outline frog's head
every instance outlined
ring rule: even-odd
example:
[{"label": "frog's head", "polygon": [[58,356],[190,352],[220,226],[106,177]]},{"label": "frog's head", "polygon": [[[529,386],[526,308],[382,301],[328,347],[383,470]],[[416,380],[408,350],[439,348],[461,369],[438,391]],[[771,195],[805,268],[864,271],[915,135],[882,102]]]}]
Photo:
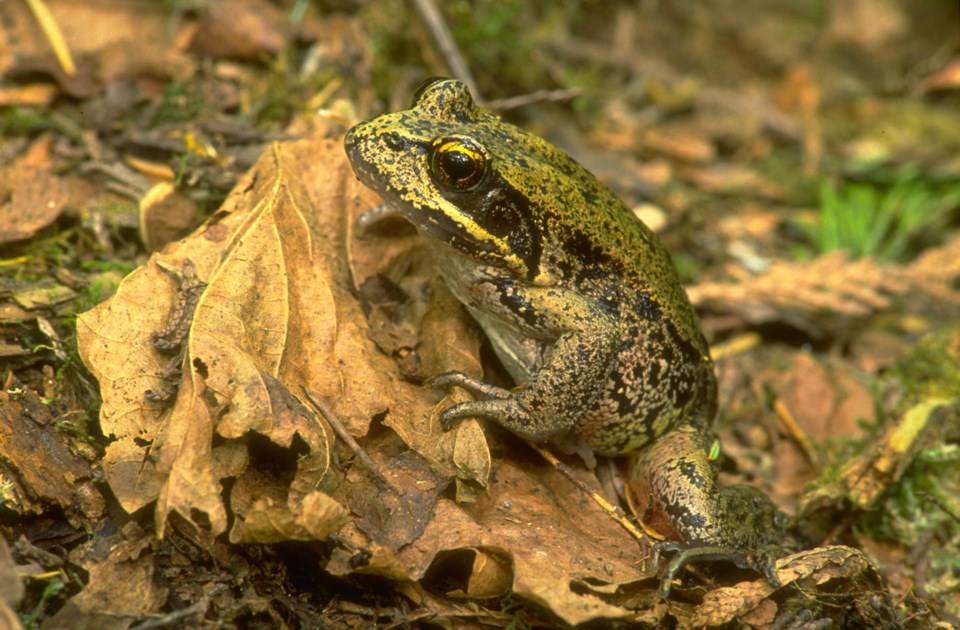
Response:
[{"label": "frog's head", "polygon": [[548,223],[545,216],[555,211],[560,199],[570,196],[570,169],[582,169],[561,152],[539,138],[504,122],[497,116],[477,106],[462,82],[433,78],[416,91],[411,109],[385,115],[353,127],[346,136],[345,149],[357,176],[425,234],[485,263],[504,269],[518,277],[534,280],[541,274],[540,265]]}]

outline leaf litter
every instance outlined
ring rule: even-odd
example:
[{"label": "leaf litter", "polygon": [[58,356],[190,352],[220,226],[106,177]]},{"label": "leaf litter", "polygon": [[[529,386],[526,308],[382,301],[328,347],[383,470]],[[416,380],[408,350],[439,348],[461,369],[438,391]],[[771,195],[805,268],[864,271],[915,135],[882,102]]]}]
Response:
[{"label": "leaf litter", "polygon": [[[371,195],[358,187],[336,141],[319,138],[274,146],[243,180],[218,214],[191,236],[166,248],[124,281],[113,298],[78,318],[80,354],[102,386],[101,430],[113,439],[103,460],[104,476],[123,508],[131,513],[154,502],[157,535],[163,535],[174,512],[208,541],[227,530],[232,543],[338,539],[339,543],[326,569],[336,576],[361,572],[417,581],[425,576],[440,553],[462,550],[475,554],[473,586],[486,579],[481,557],[511,570],[511,591],[540,603],[570,623],[629,613],[592,592],[595,584],[622,584],[643,578],[641,548],[599,510],[543,464],[521,464],[536,457],[530,451],[494,467],[486,437],[475,420],[445,434],[438,427],[435,394],[401,379],[397,366],[371,342],[346,262],[349,216],[371,205]],[[428,294],[420,353],[427,373],[460,368],[479,374],[477,332],[442,284],[421,279]],[[162,329],[181,289],[165,268],[182,269],[189,263],[206,283],[185,337],[175,398],[169,406],[148,402],[145,393],[163,387],[166,358],[152,346],[156,331]],[[326,419],[311,406],[307,392],[321,400],[366,450],[387,486],[356,460],[343,462]],[[367,252],[352,259],[354,273],[403,245],[372,240],[350,244],[350,250]],[[273,445],[272,458],[286,458],[285,471],[273,474],[260,458],[263,438]]]},{"label": "leaf litter", "polygon": [[[61,444],[69,422],[35,396],[3,399],[4,422],[30,429],[2,443],[4,507],[29,518],[14,554],[32,576],[51,566],[81,567],[89,575],[70,582],[54,624],[85,617],[91,625],[123,627],[158,614],[243,618],[241,611],[318,626],[380,590],[402,594],[355,613],[354,620],[435,620],[439,624],[480,618],[466,606],[495,597],[481,617],[504,624],[524,619],[492,610],[514,606],[511,593],[557,614],[547,624],[611,617],[646,623],[780,625],[807,619],[790,611],[804,598],[809,609],[888,625],[889,600],[866,556],[847,547],[829,546],[780,559],[780,580],[799,585],[775,593],[760,579],[712,590],[675,588],[680,596],[665,604],[652,597],[656,584],[643,563],[644,551],[514,438],[469,421],[448,434],[437,429],[435,410],[449,404],[416,383],[447,368],[482,374],[480,334],[434,274],[411,233],[357,237],[352,220],[377,201],[358,187],[338,156],[339,141],[314,140],[273,146],[213,218],[190,237],[173,243],[129,277],[114,300],[80,318],[83,355],[103,387],[104,477],[85,464],[99,458],[73,440],[66,449],[25,455],[34,441]],[[956,238],[946,237],[905,266],[828,254],[808,262],[756,256],[748,274],[732,265],[693,289],[709,332],[786,326],[833,355],[826,361],[769,344],[720,361],[736,421],[724,429],[725,477],[769,485],[779,503],[792,506],[839,433],[869,446],[811,494],[802,515],[816,531],[806,539],[861,545],[891,579],[907,610],[923,610],[910,591],[948,593],[950,587],[921,563],[926,550],[950,544],[949,527],[924,532],[910,553],[879,555],[880,544],[861,531],[873,514],[910,516],[909,503],[893,503],[915,483],[916,469],[949,462],[954,393],[907,397],[883,378],[930,316],[953,317],[958,303]],[[711,23],[741,40],[750,55],[783,72],[775,104],[754,86],[717,80],[698,89],[687,74],[637,52],[630,38],[618,38],[617,72],[643,71],[653,105],[635,115],[634,103],[614,96],[605,107],[623,114],[597,145],[654,153],[658,169],[642,191],[693,222],[699,216],[676,182],[720,198],[747,197],[771,220],[747,241],[769,241],[794,194],[748,160],[772,153],[772,138],[799,144],[804,172],[829,173],[837,116],[830,103],[849,103],[827,72],[856,73],[856,64],[798,63],[802,31],[744,25],[742,9],[713,12]],[[100,22],[115,26],[81,39],[78,75],[68,78],[51,59],[17,3],[3,8],[25,54],[0,56],[5,71],[32,81],[4,97],[51,104],[51,91],[31,96],[47,75],[75,98],[105,94],[84,104],[102,136],[132,110],[121,83],[133,76],[146,95],[199,72],[194,54],[211,39],[213,57],[254,57],[272,52],[292,31],[277,11],[245,3],[243,19],[187,21],[174,46],[157,37],[167,29],[169,13],[50,0],[71,42]],[[867,98],[850,105],[858,130],[843,148],[851,162],[883,159],[888,167],[915,157],[950,176],[942,142],[919,143],[909,119],[925,120],[939,139],[940,121],[929,104]],[[876,51],[894,48],[904,31],[903,8],[862,2],[831,12],[823,50],[840,45]],[[177,153],[185,143],[221,167],[249,163],[219,156],[203,137],[171,127],[121,134],[123,145]],[[277,590],[275,576],[304,564],[322,568],[314,609]],[[4,312],[42,328],[44,311],[63,307],[52,290],[17,291]],[[957,513],[946,482],[916,494],[926,513]],[[916,93],[955,91],[950,62],[940,57],[941,74],[905,84]],[[366,590],[343,604],[326,593],[331,573]],[[143,206],[142,237],[154,250],[178,235],[189,215],[167,236],[156,236]],[[18,224],[24,238],[63,218],[59,202],[36,224]],[[144,162],[122,153],[139,172],[175,176],[169,164]],[[320,47],[336,59],[353,53],[371,63],[346,40]],[[103,521],[89,537],[50,518],[60,509],[75,526]],[[862,15],[881,17],[884,26],[867,33],[844,25],[871,21]],[[569,33],[559,56],[586,53]],[[669,18],[648,28],[675,41]],[[41,164],[39,180],[72,183]],[[82,290],[56,272],[66,297]],[[18,361],[30,360],[30,344],[18,338]],[[589,54],[606,68],[607,42]],[[621,27],[643,10],[619,8]],[[679,69],[689,51],[708,50],[701,42],[676,54]],[[774,415],[795,420],[794,429],[773,426]],[[242,97],[234,85],[221,100],[236,105]],[[363,90],[356,102],[371,112],[371,90]],[[84,146],[98,156],[99,140],[85,135]],[[239,66],[222,65],[221,78],[243,72]],[[288,549],[299,555],[293,564],[276,561]],[[805,455],[789,438],[810,437]],[[345,449],[343,435],[354,437],[360,450]],[[224,585],[253,586],[234,597]],[[13,183],[48,194],[18,175]],[[695,125],[676,114],[692,106]],[[34,147],[54,159],[43,136]],[[109,252],[109,235],[101,230],[96,237]],[[609,171],[634,163],[623,155]],[[224,127],[200,123],[211,136]],[[109,494],[106,519],[100,489]],[[760,371],[755,383],[737,382]]]}]

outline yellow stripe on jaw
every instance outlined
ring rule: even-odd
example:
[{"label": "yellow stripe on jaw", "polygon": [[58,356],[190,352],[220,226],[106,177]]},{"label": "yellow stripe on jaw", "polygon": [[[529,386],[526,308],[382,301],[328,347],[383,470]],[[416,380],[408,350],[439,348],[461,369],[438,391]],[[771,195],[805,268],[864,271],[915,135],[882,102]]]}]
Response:
[{"label": "yellow stripe on jaw", "polygon": [[459,225],[464,232],[478,242],[493,243],[501,259],[512,272],[518,275],[525,276],[528,271],[527,267],[520,257],[511,251],[506,241],[502,238],[498,238],[482,227],[471,217],[463,212],[453,204],[445,200],[439,199],[435,210],[440,212]]}]

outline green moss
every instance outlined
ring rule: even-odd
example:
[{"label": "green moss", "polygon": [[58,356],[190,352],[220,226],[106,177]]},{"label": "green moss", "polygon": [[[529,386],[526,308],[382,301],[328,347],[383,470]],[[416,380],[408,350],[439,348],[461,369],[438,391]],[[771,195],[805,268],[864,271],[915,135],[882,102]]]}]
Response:
[{"label": "green moss", "polygon": [[960,398],[960,329],[947,329],[931,334],[923,339],[904,357],[893,367],[893,373],[904,389],[908,400],[916,400],[922,397]]}]

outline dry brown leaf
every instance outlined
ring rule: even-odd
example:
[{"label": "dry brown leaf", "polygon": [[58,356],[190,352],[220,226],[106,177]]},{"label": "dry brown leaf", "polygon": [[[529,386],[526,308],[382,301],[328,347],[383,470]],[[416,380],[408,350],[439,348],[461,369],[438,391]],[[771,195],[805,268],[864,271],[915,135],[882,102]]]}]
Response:
[{"label": "dry brown leaf", "polygon": [[[158,265],[156,256],[151,262],[133,272],[121,283],[115,296],[92,310],[78,316],[78,348],[82,359],[100,383],[102,400],[100,423],[104,435],[116,439],[107,448],[103,463],[105,476],[122,507],[132,513],[158,498],[165,475],[157,467],[157,462],[151,455],[153,441],[162,438],[169,409],[146,403],[145,392],[164,386],[162,376],[169,360],[152,349],[152,332],[160,329],[175,298],[176,288],[174,280]],[[201,270],[210,269],[219,250],[211,249],[205,257],[203,251],[191,251],[192,259]],[[182,243],[172,248],[174,252],[183,248]],[[221,229],[227,224],[224,220],[219,225]]]},{"label": "dry brown leaf", "polygon": [[49,151],[53,136],[45,135],[34,143],[21,157],[0,169],[0,244],[27,238],[50,224],[58,218],[67,202],[67,194],[60,177],[51,171],[52,164]]},{"label": "dry brown leaf", "polygon": [[814,78],[814,70],[808,62],[798,62],[788,69],[778,89],[776,99],[778,107],[800,120],[803,126],[803,136],[802,140],[804,155],[804,174],[811,176],[815,175],[822,157],[824,148],[819,113],[821,98],[821,90]]},{"label": "dry brown leaf", "polygon": [[707,282],[687,288],[690,299],[698,308],[733,314],[752,324],[780,321],[796,327],[815,337],[851,330],[866,318],[893,307],[895,296],[912,295],[906,307],[941,314],[947,317],[955,315],[960,304],[960,292],[956,288],[960,273],[960,234],[955,234],[941,245],[928,249],[908,266],[883,265],[868,257],[852,261],[842,252],[833,252],[809,261],[774,261],[766,272],[759,275],[744,275],[737,281]]},{"label": "dry brown leaf", "polygon": [[171,242],[187,235],[199,223],[200,215],[199,209],[194,201],[176,190],[175,186],[168,182],[162,182],[153,186],[139,201],[139,223],[142,241],[150,251],[158,251]]},{"label": "dry brown leaf", "polygon": [[[452,475],[454,446],[461,432],[446,434],[447,446],[438,450],[439,427],[430,425],[430,393],[392,377],[393,363],[371,345],[360,306],[345,288],[351,282],[344,255],[347,240],[344,196],[358,190],[338,142],[317,139],[274,147],[236,189],[221,211],[194,235],[170,246],[123,282],[114,298],[79,318],[78,335],[82,357],[100,381],[103,398],[101,425],[106,435],[116,436],[104,459],[105,476],[124,508],[131,512],[157,500],[157,529],[162,534],[168,513],[175,512],[208,528],[214,535],[226,529],[228,507],[223,504],[221,480],[235,477],[239,488],[258,488],[298,514],[304,501],[330,471],[331,431],[302,400],[307,389],[323,400],[353,435],[364,436],[372,419],[389,411],[386,421],[448,475]],[[171,319],[178,289],[174,276],[189,260],[206,283],[190,319],[179,376],[152,345],[153,335]],[[273,490],[265,491],[247,453],[246,441],[252,432],[297,456],[293,478],[272,480]],[[467,478],[484,480],[490,466],[460,454]],[[243,510],[265,511],[238,491],[233,510],[245,528]],[[147,403],[145,392],[171,391],[177,395],[171,406]],[[474,422],[475,438],[466,429],[470,444],[484,442]],[[240,539],[246,535],[239,529],[231,535]]]},{"label": "dry brown leaf", "polygon": [[905,271],[906,278],[912,283],[913,287],[924,294],[937,310],[950,309],[950,312],[956,312],[956,307],[960,305],[960,236],[960,232],[954,234],[940,246],[928,249],[909,265]]},{"label": "dry brown leaf", "polygon": [[[542,464],[532,465],[524,460],[531,453],[512,450],[499,459],[487,493],[474,504],[460,505],[442,496],[437,502],[432,517],[419,537],[398,551],[376,545],[370,546],[371,561],[362,571],[382,575],[417,580],[429,573],[441,552],[478,548],[496,551],[500,566],[513,565],[512,591],[516,594],[544,606],[572,625],[594,618],[617,618],[627,615],[628,610],[607,602],[605,585],[619,585],[648,577],[640,568],[641,549],[631,537],[554,470]],[[337,576],[357,570],[348,551],[337,550],[326,568]],[[367,542],[352,526],[348,526],[340,533],[363,548]],[[597,488],[597,478],[590,476],[586,483]]]},{"label": "dry brown leaf", "polygon": [[243,522],[232,529],[229,541],[235,543],[272,543],[293,540],[324,540],[341,529],[346,524],[349,514],[343,506],[328,495],[318,491],[314,491],[304,497],[302,503],[293,509],[285,502],[277,504],[269,497],[258,498],[253,506],[246,510]]},{"label": "dry brown leaf", "polygon": [[[798,581],[808,590],[832,580],[863,581],[868,589],[880,589],[881,583],[875,569],[860,551],[845,546],[830,546],[802,552],[777,560],[777,572],[783,586]],[[744,582],[734,586],[714,589],[706,594],[689,619],[690,624],[695,627],[711,627],[749,619],[771,620],[776,608],[771,611],[768,598],[774,589],[763,579],[750,582]],[[850,590],[850,599],[863,592],[864,587]],[[834,600],[833,604],[845,609],[848,604]]]},{"label": "dry brown leaf", "polygon": [[[221,265],[211,294],[227,301],[221,306],[208,302],[198,307],[194,323],[200,326],[203,334],[191,333],[188,366],[176,404],[169,409],[145,403],[144,392],[162,387],[161,377],[168,361],[151,348],[151,333],[159,330],[176,294],[175,282],[160,268],[159,262],[178,269],[187,258],[195,263],[201,277],[210,277],[228,241],[251,215],[245,216],[238,212],[222,215],[190,239],[174,245],[126,279],[113,299],[79,318],[78,331],[82,355],[100,381],[104,404],[100,413],[103,432],[118,439],[110,445],[103,463],[107,479],[124,508],[131,512],[164,495],[158,514],[165,518],[165,508],[186,510],[185,517],[194,508],[207,512],[217,533],[226,527],[225,513],[219,498],[219,479],[212,478],[215,467],[211,461],[213,428],[208,401],[207,386],[223,387],[221,395],[232,390],[225,384],[240,366],[251,364],[247,357],[235,352],[236,344],[225,342],[232,331],[215,326],[230,309],[243,309],[232,295],[223,296],[223,284],[236,275],[233,268]],[[238,402],[225,427],[226,437],[237,437],[236,417],[249,410],[250,398],[256,399],[256,393]],[[258,327],[252,321],[248,329],[255,339],[245,347],[260,359],[268,339],[256,338]],[[207,335],[220,335],[223,353]],[[206,370],[214,383],[210,384],[198,372]],[[225,363],[222,357],[232,358],[238,365]],[[242,335],[236,341],[244,344]],[[243,324],[242,319],[230,323]]]},{"label": "dry brown leaf", "polygon": [[0,603],[4,608],[0,613],[0,625],[8,611],[19,604],[24,594],[24,585],[17,573],[17,566],[11,554],[10,549],[5,537],[0,537]]},{"label": "dry brown leaf", "polygon": [[158,613],[167,598],[167,589],[154,579],[154,557],[144,552],[150,545],[152,536],[131,522],[120,532],[106,526],[89,541],[71,553],[71,562],[83,567],[90,574],[83,590],[72,598],[54,615],[43,623],[45,628],[98,628],[123,630],[148,615]]},{"label": "dry brown leaf", "polygon": [[914,86],[913,92],[916,96],[930,92],[957,90],[960,86],[960,57],[955,57],[946,62],[942,66],[932,73],[918,81]]},{"label": "dry brown leaf", "polygon": [[207,389],[205,380],[191,369],[182,380],[174,406],[163,419],[163,425],[155,436],[150,455],[157,465],[157,470],[162,477],[155,513],[157,535],[162,538],[169,513],[176,512],[188,519],[195,519],[197,511],[206,515],[212,533],[216,535],[226,530],[227,514],[220,495],[220,479],[214,475],[213,446],[213,412],[205,399]]},{"label": "dry brown leaf", "polygon": [[206,5],[196,30],[190,39],[190,51],[198,55],[241,60],[260,61],[264,56],[273,55],[281,51],[289,37],[290,23],[287,15],[279,8],[262,0],[246,0],[242,2],[214,2]]},{"label": "dry brown leaf", "polygon": [[678,166],[677,173],[679,177],[708,192],[720,194],[743,195],[749,195],[772,201],[782,201],[785,196],[784,190],[780,184],[756,171],[745,166],[728,163],[720,163],[702,167],[686,166]]},{"label": "dry brown leaf", "polygon": [[897,42],[907,35],[909,28],[909,19],[906,14],[905,8],[894,2],[878,2],[871,0],[850,0],[846,2],[830,4],[825,34],[828,39],[856,45],[866,51],[879,55],[896,46]]},{"label": "dry brown leaf", "polygon": [[171,44],[169,9],[161,5],[134,3],[93,3],[82,0],[46,0],[47,7],[62,32],[67,45],[78,63],[77,73],[71,77],[65,74],[54,57],[47,39],[24,3],[0,3],[0,14],[6,35],[16,45],[0,48],[0,74],[42,72],[55,78],[63,90],[78,98],[91,96],[118,79],[144,73],[184,80],[194,72],[196,63]]},{"label": "dry brown leaf", "polygon": [[776,366],[769,375],[772,390],[785,405],[802,430],[816,443],[825,443],[832,439],[859,437],[863,435],[863,421],[872,424],[875,418],[873,393],[867,384],[857,379],[848,366],[840,362],[818,361],[810,353],[797,353],[790,367]]},{"label": "dry brown leaf", "polygon": [[483,599],[501,596],[509,593],[512,580],[512,567],[506,559],[510,556],[504,549],[483,548],[473,549],[474,557],[471,563],[471,569],[464,593],[467,598]]},{"label": "dry brown leaf", "polygon": [[[384,423],[396,431],[409,446],[439,466],[453,464],[457,479],[474,481],[484,486],[490,473],[490,456],[485,437],[478,421],[471,419],[460,423],[455,431],[444,432],[438,422],[439,411],[453,403],[471,399],[467,393],[459,391],[450,393],[429,415],[414,417],[388,417]],[[423,313],[422,328],[430,333],[422,338],[418,349],[422,371],[430,376],[455,369],[479,378],[483,375],[479,360],[480,337],[477,326],[469,318],[463,308],[438,278],[434,277],[430,283],[430,297]]]},{"label": "dry brown leaf", "polygon": [[661,154],[682,162],[694,164],[705,164],[713,161],[716,157],[716,150],[710,142],[692,130],[678,127],[671,128],[662,126],[654,128],[648,128],[641,134],[640,141],[644,148],[655,153]]}]

